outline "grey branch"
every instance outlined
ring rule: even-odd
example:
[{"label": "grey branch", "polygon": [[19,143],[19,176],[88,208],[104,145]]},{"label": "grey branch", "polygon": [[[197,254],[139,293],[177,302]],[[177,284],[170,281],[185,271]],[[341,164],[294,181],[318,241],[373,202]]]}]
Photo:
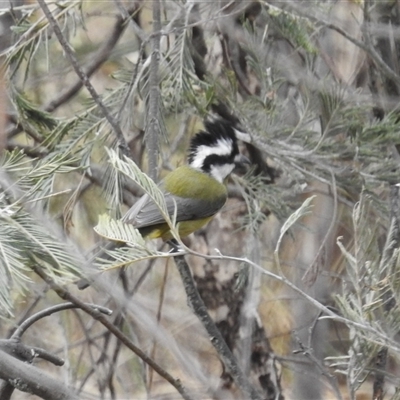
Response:
[{"label": "grey branch", "polygon": [[[36,367],[26,363],[1,350],[0,351],[0,378],[6,381],[15,388],[35,395],[47,400],[78,400],[79,398],[73,391],[62,383],[50,376],[46,374]],[[1,398],[5,400],[7,394],[1,394]]]},{"label": "grey branch", "polygon": [[160,125],[159,126],[160,110],[160,100],[159,77],[160,47],[161,21],[161,7],[160,0],[153,0],[153,25],[152,48],[151,61],[149,75],[149,83],[150,87],[147,123],[148,126],[146,134],[149,163],[149,175],[153,180],[157,181],[157,169],[159,149]]},{"label": "grey branch", "polygon": [[[89,77],[109,58],[111,52],[114,48],[125,29],[126,25],[126,20],[125,16],[119,15],[110,35],[108,39],[98,51],[97,54],[93,55],[92,60],[85,69],[84,74]],[[74,82],[64,91],[54,99],[49,102],[43,109],[50,113],[70,99],[83,87],[83,80],[79,78]],[[128,10],[129,15],[136,10],[136,4],[134,10]]]},{"label": "grey branch", "polygon": [[61,29],[44,0],[38,0],[38,2],[50,24],[59,42],[71,64],[76,73],[105,117],[110,125],[119,142],[119,145],[124,155],[129,156],[130,152],[122,131],[117,122],[103,102],[91,83],[88,77],[79,64],[69,44],[62,33]]},{"label": "grey branch", "polygon": [[189,304],[207,332],[213,345],[227,370],[231,375],[237,386],[240,388],[247,399],[261,400],[262,398],[259,392],[256,391],[254,387],[252,387],[237,362],[231,351],[228,347],[220,332],[211,318],[203,301],[197,289],[189,267],[183,255],[174,257],[174,258],[186,292]]},{"label": "grey branch", "polygon": [[93,318],[98,321],[104,326],[122,343],[153,369],[162,377],[170,383],[181,395],[184,400],[192,400],[192,397],[188,393],[186,389],[179,379],[175,379],[165,370],[143,351],[133,343],[128,336],[127,336],[102,314],[101,314],[97,308],[88,305],[59,285],[58,285],[49,277],[45,274],[41,268],[33,266],[32,268],[36,274],[40,276],[55,291],[59,297],[76,305],[80,309],[88,314]]},{"label": "grey branch", "polygon": [[327,22],[322,20],[322,18],[318,18],[302,12],[298,7],[291,4],[290,7],[292,10],[302,17],[308,19],[318,25],[335,31],[351,42],[358,47],[366,52],[373,59],[376,64],[381,70],[386,77],[391,79],[395,82],[400,85],[400,76],[394,71],[390,67],[382,58],[379,54],[375,49],[372,43],[368,29],[367,25],[364,26],[363,30],[365,42],[359,40],[351,35],[343,29],[335,24]]},{"label": "grey branch", "polygon": [[[58,312],[74,308],[78,308],[78,306],[70,302],[68,303],[58,304],[54,306],[45,309],[35,314],[23,321],[15,331],[12,336],[13,339],[20,339],[24,332],[37,321],[43,318],[51,315]],[[107,315],[111,315],[112,311],[107,308],[93,304],[87,304],[91,307],[96,308],[102,313]]]}]

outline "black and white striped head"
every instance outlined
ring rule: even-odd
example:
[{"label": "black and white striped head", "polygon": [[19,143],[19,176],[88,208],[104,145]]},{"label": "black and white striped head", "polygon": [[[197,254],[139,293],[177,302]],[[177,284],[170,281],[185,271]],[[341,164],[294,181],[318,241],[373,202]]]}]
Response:
[{"label": "black and white striped head", "polygon": [[198,133],[194,136],[191,142],[188,160],[190,166],[196,169],[209,174],[215,179],[222,183],[230,174],[234,169],[237,163],[241,162],[243,157],[239,152],[236,134],[234,129],[229,122],[221,119],[205,120],[205,130]]}]

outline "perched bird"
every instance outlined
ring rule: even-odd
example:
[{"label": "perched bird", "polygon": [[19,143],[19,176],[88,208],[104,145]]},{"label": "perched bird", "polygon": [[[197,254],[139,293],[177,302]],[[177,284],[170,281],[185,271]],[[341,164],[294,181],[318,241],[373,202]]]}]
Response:
[{"label": "perched bird", "polygon": [[[227,121],[219,118],[205,121],[205,130],[198,133],[191,140],[188,159],[188,165],[181,166],[166,175],[159,187],[164,193],[169,215],[173,216],[176,208],[176,222],[179,222],[179,235],[184,237],[199,229],[211,220],[214,215],[222,208],[227,199],[227,189],[225,185],[226,179],[237,166],[249,162],[247,158],[239,153],[236,132],[235,128]],[[172,239],[172,235],[168,226],[158,208],[149,195],[144,194],[132,207],[122,219],[125,223],[133,224],[145,238],[161,238],[166,241]]]}]

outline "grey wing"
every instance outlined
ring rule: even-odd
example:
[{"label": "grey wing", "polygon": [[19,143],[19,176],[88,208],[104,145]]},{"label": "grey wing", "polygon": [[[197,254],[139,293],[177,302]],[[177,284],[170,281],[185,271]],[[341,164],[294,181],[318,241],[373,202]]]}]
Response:
[{"label": "grey wing", "polygon": [[[177,222],[209,217],[215,214],[225,203],[225,199],[222,198],[212,202],[198,199],[186,198],[175,196],[169,193],[165,193],[164,195],[169,215],[172,217],[175,211],[175,206],[177,210]],[[158,208],[149,195],[146,194],[137,201],[125,215],[121,221],[132,224],[137,228],[147,227],[165,222]]]}]

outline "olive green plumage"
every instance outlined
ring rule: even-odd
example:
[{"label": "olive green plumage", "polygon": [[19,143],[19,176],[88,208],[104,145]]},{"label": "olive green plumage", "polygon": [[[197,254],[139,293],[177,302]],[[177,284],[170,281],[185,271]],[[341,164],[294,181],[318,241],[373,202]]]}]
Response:
[{"label": "olive green plumage", "polygon": [[[196,170],[188,166],[181,166],[167,175],[160,186],[165,193],[165,199],[170,216],[174,213],[175,203],[178,211],[176,222],[180,222],[179,229],[179,233],[182,238],[199,229],[209,221],[222,207],[225,203],[227,198],[227,191],[225,185],[220,183],[215,179],[204,173]],[[161,237],[164,241],[173,238],[167,225],[153,202],[148,202],[141,209],[135,224],[143,236],[152,239]]]},{"label": "olive green plumage", "polygon": [[[207,223],[225,204],[227,197],[227,191],[224,181],[233,170],[236,164],[242,160],[238,150],[237,141],[234,130],[227,122],[220,120],[205,123],[206,130],[197,134],[191,141],[189,160],[189,165],[179,167],[166,175],[159,188],[163,191],[168,212],[171,216],[176,212],[176,221],[179,225],[179,235],[184,237],[197,230]],[[169,227],[162,216],[158,208],[147,194],[141,197],[124,217],[123,221],[134,225],[145,238],[161,238],[166,241],[172,238]]]}]

